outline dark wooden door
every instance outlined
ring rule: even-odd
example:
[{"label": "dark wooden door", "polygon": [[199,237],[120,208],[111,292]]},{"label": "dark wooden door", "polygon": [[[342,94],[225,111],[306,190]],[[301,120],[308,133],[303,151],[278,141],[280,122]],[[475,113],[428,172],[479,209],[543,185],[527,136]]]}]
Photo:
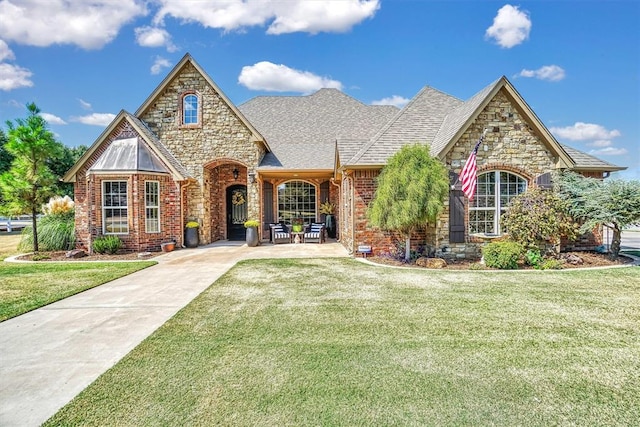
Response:
[{"label": "dark wooden door", "polygon": [[245,240],[245,232],[244,223],[247,219],[247,190],[245,185],[235,185],[228,188],[226,196],[227,202],[227,236],[228,240]]}]

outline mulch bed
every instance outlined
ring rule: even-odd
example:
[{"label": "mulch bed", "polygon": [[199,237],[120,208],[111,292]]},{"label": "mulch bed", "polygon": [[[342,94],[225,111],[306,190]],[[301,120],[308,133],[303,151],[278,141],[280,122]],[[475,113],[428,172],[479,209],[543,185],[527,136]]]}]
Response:
[{"label": "mulch bed", "polygon": [[[584,268],[606,266],[611,266],[628,264],[634,261],[630,258],[621,255],[618,259],[611,259],[608,254],[604,254],[586,251],[584,252],[570,252],[565,254],[574,255],[582,259],[583,263],[574,265],[569,263],[563,263],[562,269],[577,268]],[[448,265],[442,269],[449,270],[462,270],[479,269],[473,267],[478,267],[479,260],[446,260]],[[366,258],[375,263],[404,267],[421,268],[415,262],[407,263],[393,258],[373,256]],[[531,266],[521,265],[519,269],[534,269]],[[492,270],[490,268],[484,267],[482,269]]]},{"label": "mulch bed", "polygon": [[[66,258],[66,251],[57,251],[53,252],[40,252],[36,258],[45,257],[36,261],[43,262],[77,261],[103,261],[107,262],[116,261],[132,261],[152,259],[154,257],[162,254],[162,252],[145,253],[146,256],[139,256],[138,253],[106,254],[95,254],[89,255],[79,258]],[[28,254],[17,257],[18,260],[34,261],[34,254]]]}]

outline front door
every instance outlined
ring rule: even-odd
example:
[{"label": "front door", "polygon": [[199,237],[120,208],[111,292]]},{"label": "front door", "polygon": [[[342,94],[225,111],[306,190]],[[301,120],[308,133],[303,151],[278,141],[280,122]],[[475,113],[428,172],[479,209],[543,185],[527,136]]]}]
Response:
[{"label": "front door", "polygon": [[247,190],[245,185],[235,185],[227,188],[226,196],[227,204],[227,236],[228,240],[245,240],[245,232],[244,223],[247,219]]}]

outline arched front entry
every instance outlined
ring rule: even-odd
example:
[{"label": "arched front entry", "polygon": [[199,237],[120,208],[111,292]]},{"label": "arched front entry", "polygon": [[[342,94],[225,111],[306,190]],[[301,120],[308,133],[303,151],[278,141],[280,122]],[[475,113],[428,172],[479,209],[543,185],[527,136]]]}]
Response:
[{"label": "arched front entry", "polygon": [[246,185],[234,185],[227,188],[226,193],[227,219],[227,240],[245,240],[245,234],[244,223],[247,219],[248,214],[247,191]]}]

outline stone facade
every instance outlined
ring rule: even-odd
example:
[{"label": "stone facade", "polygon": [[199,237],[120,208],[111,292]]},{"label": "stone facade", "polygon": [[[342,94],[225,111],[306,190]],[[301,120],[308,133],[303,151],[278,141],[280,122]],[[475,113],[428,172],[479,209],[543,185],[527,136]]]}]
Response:
[{"label": "stone facade", "polygon": [[[448,152],[443,160],[449,169],[459,175],[464,164],[484,129],[489,129],[478,152],[477,161],[479,173],[495,170],[507,171],[518,175],[526,179],[529,185],[533,185],[535,177],[555,169],[557,161],[516,106],[503,91],[500,91],[479,114],[476,119]],[[348,226],[353,226],[351,236],[343,238],[342,242],[352,253],[357,249],[358,245],[372,245],[375,252],[387,252],[393,249],[401,238],[393,233],[385,232],[369,225],[366,215],[366,210],[374,195],[376,186],[375,180],[379,173],[379,169],[349,171],[343,178],[343,195],[350,204],[345,207],[347,211],[353,210],[352,225],[348,218],[342,231],[344,235],[349,234]],[[450,243],[449,238],[449,202],[445,199],[444,208],[436,223],[428,225],[425,230],[415,234],[411,240],[412,249],[418,249],[418,245],[425,244],[437,252],[440,257],[475,258],[480,257],[480,248],[484,242],[469,237],[467,230],[465,243]],[[468,201],[465,197],[465,225],[469,220]]]},{"label": "stone facade", "polygon": [[[249,173],[256,173],[256,168],[266,151],[262,144],[253,140],[252,132],[201,73],[191,63],[187,63],[180,73],[166,85],[150,107],[139,116],[187,170],[195,180],[186,186],[186,205],[183,217],[200,222],[199,234],[200,242],[205,244],[224,238],[226,228],[224,202],[214,196],[224,198],[224,189],[234,182],[233,178],[214,169],[224,164],[234,165],[243,170],[241,182],[246,183],[248,199],[248,218],[260,218],[259,185],[251,182],[247,178]],[[182,125],[182,98],[187,94],[194,94],[198,95],[201,120],[198,125]],[[232,170],[234,166],[226,166],[223,171]]]}]

